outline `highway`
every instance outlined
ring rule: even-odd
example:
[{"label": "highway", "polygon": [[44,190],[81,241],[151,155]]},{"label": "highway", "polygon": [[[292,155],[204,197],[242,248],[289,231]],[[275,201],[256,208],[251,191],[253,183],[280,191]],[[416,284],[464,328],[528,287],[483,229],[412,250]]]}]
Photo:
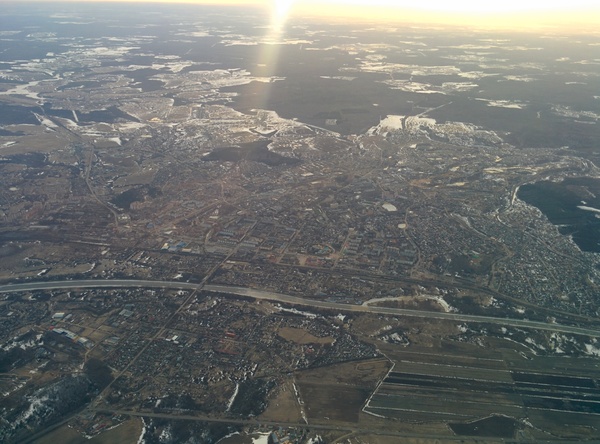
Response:
[{"label": "highway", "polygon": [[217,285],[209,285],[172,281],[134,280],[73,280],[0,285],[0,293],[23,292],[38,290],[61,290],[95,288],[153,288],[199,290],[235,295],[302,306],[347,312],[380,314],[456,321],[456,322],[487,323],[515,327],[542,330],[570,334],[575,334],[593,337],[600,337],[600,330],[588,328],[520,319],[503,318],[453,313],[358,305],[345,304],[305,298],[267,291],[240,287]]}]

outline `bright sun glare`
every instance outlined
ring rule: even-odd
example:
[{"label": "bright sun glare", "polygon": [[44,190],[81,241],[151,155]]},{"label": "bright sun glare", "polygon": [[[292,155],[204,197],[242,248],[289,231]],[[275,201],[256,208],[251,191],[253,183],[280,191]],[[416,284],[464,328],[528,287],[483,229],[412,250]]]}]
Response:
[{"label": "bright sun glare", "polygon": [[273,17],[273,25],[278,28],[282,26],[286,19],[289,14],[292,7],[298,0],[275,0],[274,4]]}]

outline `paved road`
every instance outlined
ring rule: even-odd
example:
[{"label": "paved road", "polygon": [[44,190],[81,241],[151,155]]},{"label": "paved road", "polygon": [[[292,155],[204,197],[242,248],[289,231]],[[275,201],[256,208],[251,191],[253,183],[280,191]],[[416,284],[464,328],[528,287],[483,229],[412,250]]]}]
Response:
[{"label": "paved road", "polygon": [[95,288],[155,288],[178,289],[189,289],[194,290],[199,288],[199,284],[173,281],[134,280],[122,280],[117,279],[113,280],[73,280],[59,281],[37,282],[4,285],[0,286],[0,293],[15,292],[20,292],[36,290],[63,290],[72,289]]},{"label": "paved road", "polygon": [[240,287],[212,285],[206,285],[202,290],[214,292],[219,292],[251,297],[257,299],[263,299],[298,305],[335,310],[405,316],[433,319],[453,320],[459,322],[489,323],[516,327],[540,329],[550,331],[600,337],[600,330],[593,330],[588,328],[526,320],[471,315],[456,313],[436,312],[417,310],[345,304],[301,298],[277,293]]},{"label": "paved road", "polygon": [[518,319],[502,318],[454,313],[439,312],[346,304],[310,299],[261,290],[239,287],[215,285],[204,285],[184,282],[170,281],[130,280],[76,280],[71,281],[35,282],[0,286],[0,293],[29,291],[36,290],[58,290],[92,288],[152,288],[201,290],[249,297],[255,299],[261,299],[303,306],[349,312],[365,312],[370,313],[458,321],[456,322],[489,323],[507,326],[534,329],[571,334],[576,334],[594,337],[600,337],[600,330],[584,327],[580,327]]}]

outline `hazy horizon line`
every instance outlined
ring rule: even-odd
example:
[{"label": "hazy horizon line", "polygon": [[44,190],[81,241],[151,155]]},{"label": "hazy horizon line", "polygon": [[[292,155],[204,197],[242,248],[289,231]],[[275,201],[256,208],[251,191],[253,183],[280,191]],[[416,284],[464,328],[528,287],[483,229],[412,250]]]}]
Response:
[{"label": "hazy horizon line", "polygon": [[[334,5],[305,0],[304,2],[292,6],[288,18],[316,18],[334,20],[349,20],[353,22],[394,24],[398,25],[417,24],[427,26],[444,26],[468,28],[478,30],[516,31],[525,33],[538,32],[555,32],[582,34],[600,34],[600,4],[596,7],[587,7],[574,11],[561,10],[486,12],[455,12],[426,10],[417,7],[413,8],[380,5],[368,6],[356,4]],[[266,0],[227,0],[218,2],[214,0],[0,0],[0,3],[20,5],[27,3],[66,4],[118,3],[125,4],[151,4],[228,7],[253,7],[268,12],[273,9],[275,2]]]}]

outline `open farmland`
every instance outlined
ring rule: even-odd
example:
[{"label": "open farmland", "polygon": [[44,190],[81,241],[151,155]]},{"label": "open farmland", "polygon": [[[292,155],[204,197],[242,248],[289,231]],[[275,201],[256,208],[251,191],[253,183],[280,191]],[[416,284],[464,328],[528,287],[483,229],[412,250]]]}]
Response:
[{"label": "open farmland", "polygon": [[389,361],[379,359],[373,360],[351,362],[298,372],[296,376],[296,383],[298,387],[299,395],[304,405],[305,414],[309,422],[332,421],[350,423],[358,423],[360,411],[379,380],[384,377],[390,367]]},{"label": "open farmland", "polygon": [[[489,357],[475,358],[473,354],[466,356],[451,352],[431,353],[431,350],[401,352],[391,349],[394,366],[368,401],[363,411],[375,416],[416,423],[446,421],[457,435],[488,437],[515,438],[520,424],[532,425],[538,429],[559,431],[564,437],[564,425],[576,422],[578,431],[594,430],[600,419],[600,372],[586,360],[563,360],[561,368],[546,367],[544,358],[528,356],[502,360]],[[486,350],[482,354],[501,354],[497,351]]]}]

